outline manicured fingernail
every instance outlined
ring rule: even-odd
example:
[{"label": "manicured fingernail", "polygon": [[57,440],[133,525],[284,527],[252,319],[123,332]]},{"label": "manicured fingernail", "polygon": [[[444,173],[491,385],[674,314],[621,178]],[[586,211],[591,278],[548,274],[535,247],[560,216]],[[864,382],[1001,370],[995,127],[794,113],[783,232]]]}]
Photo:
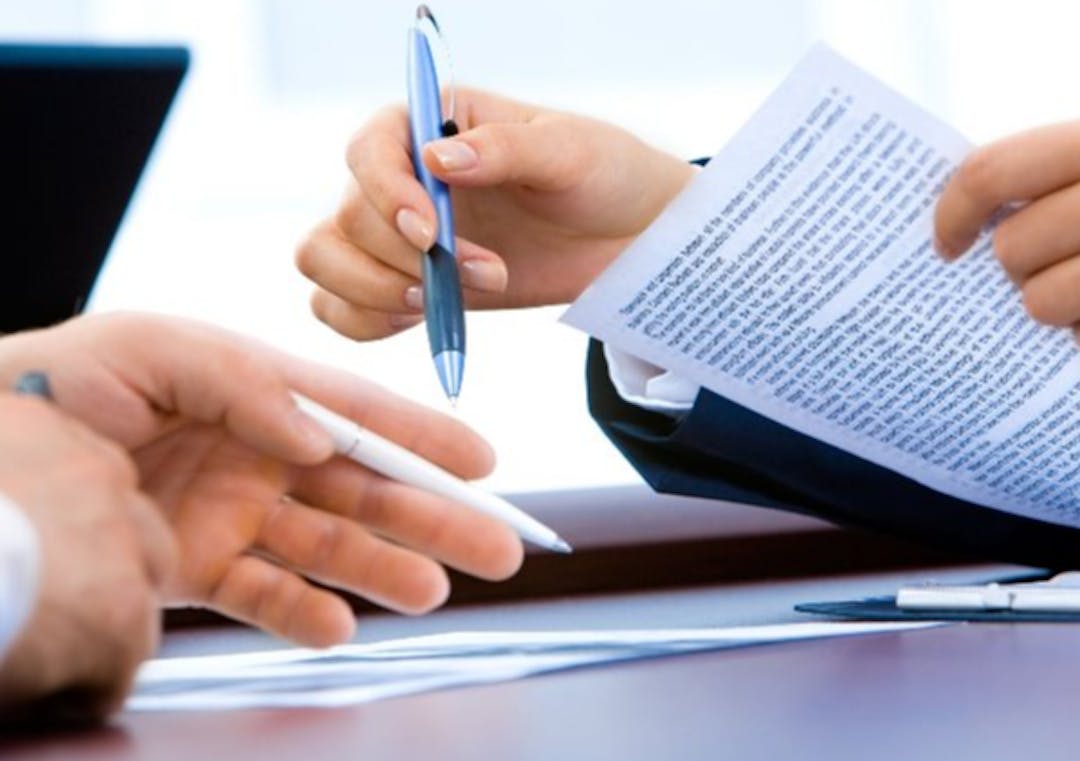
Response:
[{"label": "manicured fingernail", "polygon": [[291,420],[293,427],[309,450],[329,455],[333,450],[333,440],[328,432],[317,422],[297,407],[292,413]]},{"label": "manicured fingernail", "polygon": [[444,170],[452,172],[465,170],[473,167],[479,162],[479,156],[469,144],[459,140],[443,139],[430,143],[432,152],[440,165]]},{"label": "manicured fingernail", "polygon": [[411,309],[418,311],[423,311],[423,297],[422,288],[418,285],[412,285],[407,288],[404,293],[404,304]]},{"label": "manicured fingernail", "polygon": [[476,290],[492,292],[501,292],[506,288],[507,274],[505,268],[494,262],[482,260],[468,260],[461,263],[460,267],[462,284]]},{"label": "manicured fingernail", "polygon": [[421,215],[409,208],[402,208],[396,213],[395,222],[400,233],[415,247],[421,251],[425,251],[432,245],[434,234],[432,227]]},{"label": "manicured fingernail", "polygon": [[403,329],[415,326],[424,320],[424,315],[391,314],[388,319],[390,326],[396,329]]}]

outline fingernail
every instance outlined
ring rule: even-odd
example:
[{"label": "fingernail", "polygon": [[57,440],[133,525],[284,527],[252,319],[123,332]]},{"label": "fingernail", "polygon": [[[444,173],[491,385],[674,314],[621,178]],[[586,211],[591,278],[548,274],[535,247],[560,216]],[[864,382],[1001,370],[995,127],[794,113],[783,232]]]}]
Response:
[{"label": "fingernail", "polygon": [[422,288],[418,285],[412,285],[407,288],[404,293],[404,303],[411,309],[418,311],[423,311],[423,295]]},{"label": "fingernail", "polygon": [[472,168],[478,163],[479,157],[475,150],[467,143],[459,140],[445,139],[430,143],[432,152],[442,168],[447,171],[460,171]]},{"label": "fingernail", "polygon": [[409,208],[402,208],[396,213],[395,222],[400,233],[415,247],[421,251],[426,251],[432,245],[434,234],[432,227],[420,214]]},{"label": "fingernail", "polygon": [[291,421],[294,429],[310,451],[328,455],[333,451],[334,445],[332,437],[322,426],[299,408],[295,408],[292,414]]},{"label": "fingernail", "polygon": [[505,267],[493,262],[482,260],[467,260],[460,264],[462,285],[478,290],[492,292],[500,292],[505,289],[507,278]]},{"label": "fingernail", "polygon": [[424,320],[424,315],[391,314],[388,319],[390,326],[396,329],[403,329],[415,326]]}]

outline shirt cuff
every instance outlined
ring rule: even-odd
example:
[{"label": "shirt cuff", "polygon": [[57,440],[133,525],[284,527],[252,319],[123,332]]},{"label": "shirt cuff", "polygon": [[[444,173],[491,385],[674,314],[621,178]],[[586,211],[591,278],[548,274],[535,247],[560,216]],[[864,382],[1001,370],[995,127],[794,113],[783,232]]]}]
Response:
[{"label": "shirt cuff", "polygon": [[39,540],[35,528],[15,503],[0,493],[0,660],[28,619],[33,609],[37,593],[40,558]]},{"label": "shirt cuff", "polygon": [[632,355],[604,344],[604,354],[608,365],[611,382],[622,399],[647,410],[680,416],[691,409],[700,389],[699,385]]}]

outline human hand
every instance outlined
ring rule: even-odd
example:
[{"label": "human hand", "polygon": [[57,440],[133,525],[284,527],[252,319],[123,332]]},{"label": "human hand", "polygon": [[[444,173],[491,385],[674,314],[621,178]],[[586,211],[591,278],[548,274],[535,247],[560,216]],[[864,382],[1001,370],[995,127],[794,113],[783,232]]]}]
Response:
[{"label": "human hand", "polygon": [[488,579],[509,577],[521,563],[520,540],[502,523],[432,494],[391,481],[333,453],[330,438],[297,408],[288,391],[292,388],[466,478],[481,477],[491,469],[494,455],[484,441],[463,424],[407,401],[354,376],[289,357],[266,346],[198,323],[146,315],[104,315],[76,319],[53,329],[11,336],[0,342],[0,382],[31,368],[48,372],[57,405],[132,451],[144,490],[160,504],[177,535],[181,547],[179,571],[165,589],[168,603],[205,606],[308,646],[325,646],[350,639],[356,622],[345,600],[308,580],[347,590],[407,614],[424,612],[442,603],[449,592],[442,563]]},{"label": "human hand", "polygon": [[[478,90],[457,90],[457,120],[462,133],[424,146],[424,163],[452,188],[457,251],[466,305],[473,308],[524,307],[572,301],[647,226],[692,177],[694,169],[684,161],[646,145],[630,133],[603,122],[520,103]],[[316,315],[340,333],[360,340],[385,337],[422,321],[420,282],[421,253],[431,247],[437,233],[434,206],[413,173],[407,113],[403,106],[380,111],[351,141],[346,155],[353,178],[336,215],[315,229],[297,251],[298,268],[319,286],[311,302]]]},{"label": "human hand", "polygon": [[1080,121],[1044,127],[1015,135],[976,150],[963,163],[947,185],[937,205],[935,220],[936,247],[945,258],[956,258],[969,248],[983,227],[998,210],[1012,203],[1021,206],[997,226],[993,234],[993,247],[999,261],[1022,292],[1025,307],[1037,321],[1055,326],[1070,326],[1080,339]]},{"label": "human hand", "polygon": [[40,548],[38,591],[31,615],[0,665],[0,714],[47,720],[98,719],[118,709],[140,662],[155,650],[159,629],[159,588],[169,580],[176,564],[176,541],[159,511],[138,489],[136,469],[124,450],[40,401],[0,393],[0,491],[18,504],[35,528]]}]

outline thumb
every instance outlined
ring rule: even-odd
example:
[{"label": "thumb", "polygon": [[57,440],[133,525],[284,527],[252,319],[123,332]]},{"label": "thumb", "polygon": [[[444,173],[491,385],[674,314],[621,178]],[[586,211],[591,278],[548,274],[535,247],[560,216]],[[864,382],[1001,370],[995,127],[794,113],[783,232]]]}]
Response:
[{"label": "thumb", "polygon": [[430,170],[450,185],[461,187],[476,187],[495,186],[510,183],[547,191],[562,190],[574,184],[584,162],[577,159],[580,145],[573,135],[566,135],[557,123],[536,121],[525,123],[488,123],[463,132],[456,136],[432,141],[423,148],[423,159]]}]

